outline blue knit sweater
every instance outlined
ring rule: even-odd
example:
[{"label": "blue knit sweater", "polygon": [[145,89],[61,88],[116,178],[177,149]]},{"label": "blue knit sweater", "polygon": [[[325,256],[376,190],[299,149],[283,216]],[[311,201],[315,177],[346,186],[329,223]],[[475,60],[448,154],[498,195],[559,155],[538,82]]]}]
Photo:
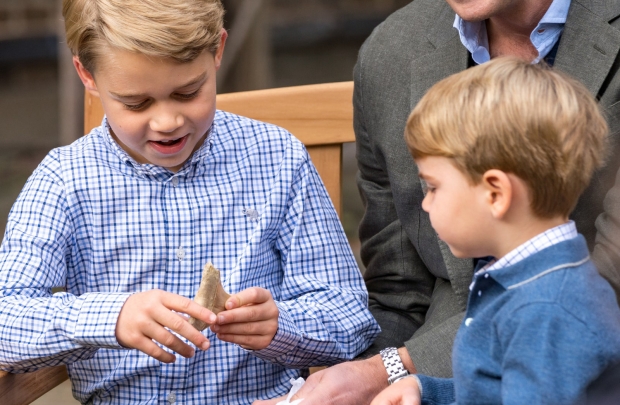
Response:
[{"label": "blue knit sweater", "polygon": [[466,315],[456,337],[453,353],[454,378],[448,380],[419,375],[423,391],[422,404],[571,404],[583,400],[586,386],[610,364],[620,361],[620,313],[613,290],[599,274],[590,260],[585,239],[581,236],[553,245],[511,266],[475,275],[470,293]]}]

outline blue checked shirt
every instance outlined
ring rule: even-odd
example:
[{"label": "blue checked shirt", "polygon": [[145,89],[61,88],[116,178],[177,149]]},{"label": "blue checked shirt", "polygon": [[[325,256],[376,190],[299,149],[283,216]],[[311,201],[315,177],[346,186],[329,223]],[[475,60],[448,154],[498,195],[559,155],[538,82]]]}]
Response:
[{"label": "blue checked shirt", "polygon": [[[329,197],[302,144],[285,131],[274,126],[218,111],[207,140],[176,174],[155,165],[137,164],[111,139],[106,122],[72,145],[52,150],[29,179],[11,211],[0,253],[0,369],[21,372],[67,363],[75,397],[83,403],[200,404],[244,404],[285,394],[290,388],[289,380],[303,374],[299,369],[350,359],[368,347],[380,330],[367,308],[367,291]],[[208,328],[204,331],[213,346],[189,359],[178,356],[174,364],[164,364],[140,352],[121,347],[114,336],[117,317],[126,299],[134,292],[158,289],[193,298],[199,285],[203,265],[210,260],[222,273],[223,287],[231,294],[256,285],[270,290],[279,308],[279,328],[270,346],[260,351],[248,351],[217,339]],[[54,286],[66,286],[66,292],[51,294]]]}]

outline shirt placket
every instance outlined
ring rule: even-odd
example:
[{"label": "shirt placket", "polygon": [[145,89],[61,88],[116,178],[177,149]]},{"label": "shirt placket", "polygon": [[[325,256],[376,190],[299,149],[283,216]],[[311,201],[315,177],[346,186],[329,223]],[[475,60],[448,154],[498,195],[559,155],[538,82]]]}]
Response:
[{"label": "shirt placket", "polygon": [[464,323],[467,328],[475,321],[476,316],[484,306],[484,302],[496,296],[499,292],[497,282],[490,276],[489,271],[474,275],[474,280],[471,286]]},{"label": "shirt placket", "polygon": [[[165,208],[166,227],[167,263],[165,275],[164,289],[169,292],[183,296],[189,297],[191,292],[188,287],[190,285],[184,277],[191,274],[192,261],[191,242],[191,229],[187,229],[188,223],[192,222],[186,217],[190,214],[187,208],[183,177],[177,173],[162,184],[164,188],[162,204]],[[185,403],[185,387],[186,377],[188,373],[191,359],[187,359],[167,348],[163,349],[176,355],[176,360],[169,364],[162,363],[160,367],[159,403],[165,405]],[[187,339],[177,335],[182,341],[194,347]]]}]

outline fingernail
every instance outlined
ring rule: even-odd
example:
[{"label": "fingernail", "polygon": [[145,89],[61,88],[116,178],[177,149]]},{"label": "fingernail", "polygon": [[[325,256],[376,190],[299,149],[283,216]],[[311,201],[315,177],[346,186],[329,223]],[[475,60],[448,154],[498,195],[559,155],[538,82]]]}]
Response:
[{"label": "fingernail", "polygon": [[218,316],[218,321],[219,323],[223,323],[225,321],[225,317],[223,316]]},{"label": "fingernail", "polygon": [[232,301],[227,301],[225,305],[227,309],[232,309],[234,305]]},{"label": "fingernail", "polygon": [[190,354],[189,357],[193,357],[195,355],[195,351],[196,350],[192,349]]},{"label": "fingernail", "polygon": [[202,343],[201,348],[204,351],[208,350],[210,346],[210,342],[208,341],[206,341]]},{"label": "fingernail", "polygon": [[217,318],[215,314],[211,314],[209,317],[209,323],[211,324],[215,323],[215,322]]}]

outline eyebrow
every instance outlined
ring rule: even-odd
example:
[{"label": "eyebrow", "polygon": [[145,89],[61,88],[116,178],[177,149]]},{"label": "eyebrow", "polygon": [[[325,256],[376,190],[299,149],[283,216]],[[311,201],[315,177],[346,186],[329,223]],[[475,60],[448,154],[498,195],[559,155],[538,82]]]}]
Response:
[{"label": "eyebrow", "polygon": [[[177,86],[177,90],[186,88],[205,81],[207,76],[207,72],[203,72],[202,74],[197,77],[178,87]],[[129,93],[125,94],[108,91],[111,95],[117,98],[121,98],[126,99],[146,97],[148,95],[143,93],[131,94]]]}]

